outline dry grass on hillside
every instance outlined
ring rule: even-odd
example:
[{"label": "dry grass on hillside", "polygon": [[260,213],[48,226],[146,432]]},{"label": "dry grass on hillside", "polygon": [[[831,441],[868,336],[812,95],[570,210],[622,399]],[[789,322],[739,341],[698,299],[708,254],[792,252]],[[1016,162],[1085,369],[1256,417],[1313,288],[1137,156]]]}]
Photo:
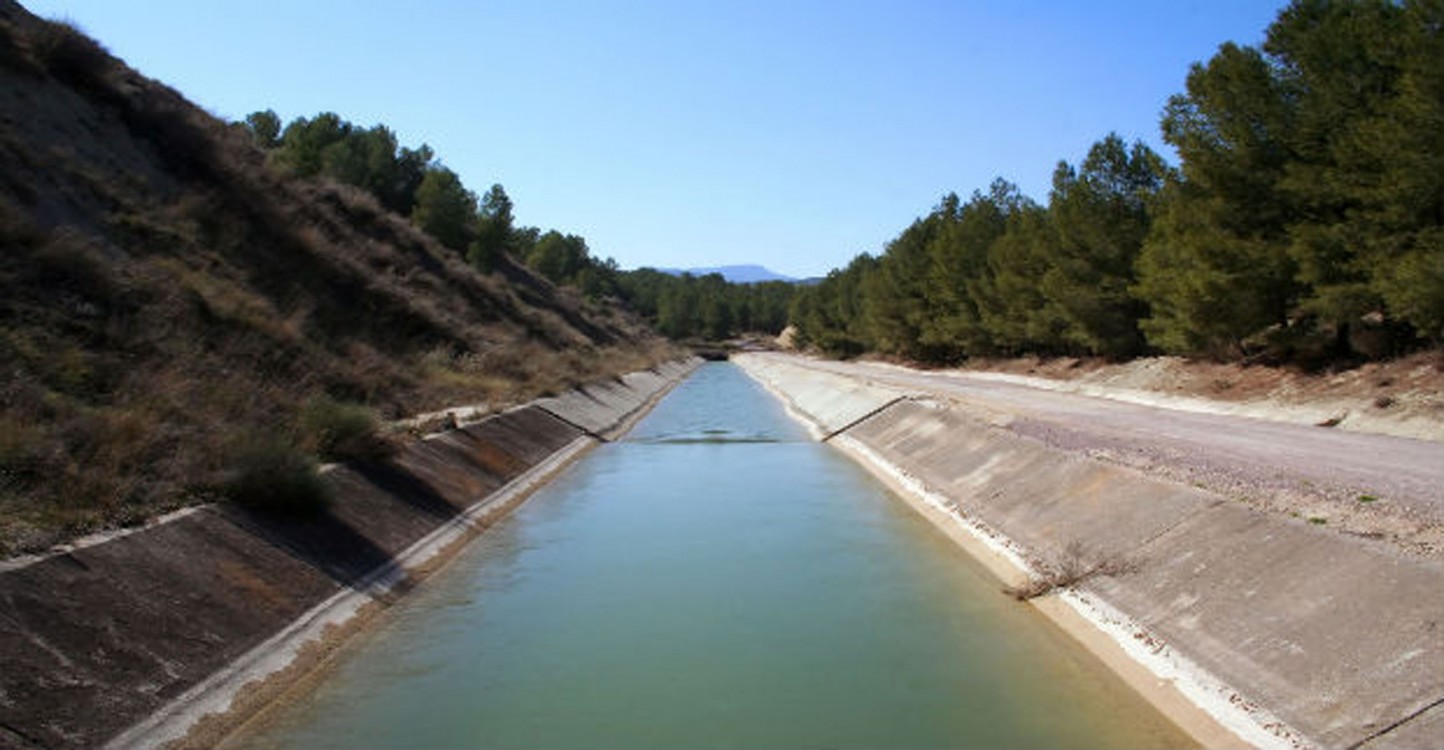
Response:
[{"label": "dry grass on hillside", "polygon": [[0,556],[33,549],[94,529],[134,523],[171,508],[216,499],[236,476],[239,447],[265,443],[299,455],[317,441],[301,414],[318,399],[362,405],[383,420],[463,402],[514,402],[650,365],[676,354],[627,312],[581,300],[510,263],[486,277],[360,191],[337,185],[293,182],[270,171],[246,134],[193,107],[175,92],[134,72],[72,27],[36,20],[8,0],[0,2],[0,272]]}]

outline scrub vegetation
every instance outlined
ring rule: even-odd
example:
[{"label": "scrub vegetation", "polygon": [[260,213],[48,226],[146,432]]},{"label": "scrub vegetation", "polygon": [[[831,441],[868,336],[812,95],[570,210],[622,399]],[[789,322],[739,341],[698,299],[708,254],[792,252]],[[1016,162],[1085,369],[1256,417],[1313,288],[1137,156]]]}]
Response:
[{"label": "scrub vegetation", "polygon": [[797,295],[791,314],[800,341],[832,355],[880,354],[940,365],[978,356],[1063,355],[1125,359],[1157,352],[1222,359],[1327,366],[1383,358],[1444,343],[1444,6],[1433,0],[1298,0],[1280,12],[1260,49],[1228,43],[1188,72],[1184,91],[1170,99],[1161,120],[1162,136],[1182,160],[1174,167],[1146,146],[1109,134],[1094,145],[1080,164],[1058,163],[1046,205],[1034,202],[1002,178],[964,200],[951,193],[899,234],[879,256],[863,255]]},{"label": "scrub vegetation", "polygon": [[1092,578],[1102,576],[1120,576],[1138,571],[1139,565],[1138,561],[1117,557],[1100,558],[1090,552],[1082,542],[1074,540],[1067,544],[1057,562],[1021,585],[1004,587],[1003,592],[1019,601],[1025,601],[1074,587]]},{"label": "scrub vegetation", "polygon": [[409,147],[400,145],[393,131],[385,125],[358,126],[331,112],[297,118],[283,127],[275,112],[268,110],[249,114],[241,124],[266,153],[270,164],[286,174],[310,179],[322,178],[364,190],[385,208],[404,217],[482,273],[514,260],[557,285],[574,288],[589,303],[615,299],[631,308],[665,335],[676,340],[701,339],[717,341],[742,332],[780,333],[785,326],[795,286],[786,282],[730,283],[719,274],[671,274],[648,268],[624,272],[612,258],[600,259],[592,254],[584,236],[516,224],[513,201],[498,183],[479,195],[439,161],[430,146]]},{"label": "scrub vegetation", "polygon": [[[491,255],[493,226],[502,222],[501,190],[483,202],[484,226],[468,215],[456,235],[447,173],[424,153],[401,151],[386,190],[372,189],[269,156],[251,128],[225,123],[196,108],[174,91],[137,73],[71,25],[37,19],[9,0],[0,0],[0,336],[0,556],[35,550],[89,531],[133,524],[186,505],[225,499],[265,509],[324,507],[327,497],[313,470],[319,460],[383,461],[397,435],[387,434],[386,421],[461,403],[503,405],[654,365],[678,352],[614,297],[559,286],[506,249]],[[372,132],[370,149],[328,156],[330,168],[371,164],[387,152],[384,133]]]}]

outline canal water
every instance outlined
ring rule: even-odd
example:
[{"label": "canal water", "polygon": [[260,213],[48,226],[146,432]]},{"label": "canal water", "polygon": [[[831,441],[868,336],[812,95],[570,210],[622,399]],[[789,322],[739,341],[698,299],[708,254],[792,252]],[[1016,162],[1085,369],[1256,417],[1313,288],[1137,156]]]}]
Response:
[{"label": "canal water", "polygon": [[709,363],[676,389],[622,441],[599,447],[493,528],[394,610],[305,698],[274,712],[238,744],[247,748],[729,748],[1178,747],[1191,742],[1030,608],[1011,600],[968,556],[844,456],[809,439],[770,396],[734,366]]}]

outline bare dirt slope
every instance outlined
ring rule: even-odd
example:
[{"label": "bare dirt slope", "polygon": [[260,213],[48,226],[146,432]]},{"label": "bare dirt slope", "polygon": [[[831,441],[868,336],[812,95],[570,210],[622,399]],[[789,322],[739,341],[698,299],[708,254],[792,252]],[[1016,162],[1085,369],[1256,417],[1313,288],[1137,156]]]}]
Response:
[{"label": "bare dirt slope", "polygon": [[456,403],[512,403],[649,366],[673,353],[631,314],[551,284],[512,261],[485,275],[359,189],[296,179],[272,168],[246,132],[207,114],[164,85],[141,75],[71,26],[38,19],[10,0],[0,0],[0,446],[0,556],[33,550],[92,530],[134,524],[178,507],[210,502],[238,472],[237,451],[313,453],[304,420],[308,405],[344,401],[391,419]]},{"label": "bare dirt slope", "polygon": [[[1230,402],[1205,402],[1194,394],[1181,410],[1156,392],[1133,388],[1116,391],[1130,400],[1087,394],[1085,384],[1107,393],[1105,370],[1096,367],[1091,378],[1066,381],[1024,377],[1004,372],[922,371],[882,363],[809,361],[808,366],[855,376],[930,398],[947,400],[991,419],[994,425],[1068,452],[1083,454],[1210,490],[1225,498],[1273,513],[1290,515],[1340,532],[1385,540],[1413,554],[1434,558],[1444,555],[1444,442],[1343,430],[1301,420],[1288,404],[1264,408],[1270,399],[1240,400],[1262,414],[1289,417],[1293,420],[1244,417],[1230,411]],[[1431,377],[1437,382],[1438,370],[1428,370],[1411,388],[1412,398],[1426,401],[1425,386]],[[1147,371],[1148,360],[1111,372],[1114,383],[1123,379],[1128,369]],[[1427,367],[1425,362],[1398,365],[1409,374]],[[1313,387],[1340,389],[1339,385],[1317,380]],[[1354,379],[1368,385],[1368,377]]]}]

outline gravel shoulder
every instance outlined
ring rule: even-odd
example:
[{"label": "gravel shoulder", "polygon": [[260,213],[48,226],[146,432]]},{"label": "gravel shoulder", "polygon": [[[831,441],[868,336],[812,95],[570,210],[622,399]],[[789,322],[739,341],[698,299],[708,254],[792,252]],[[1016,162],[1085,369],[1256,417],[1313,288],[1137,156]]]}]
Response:
[{"label": "gravel shoulder", "polygon": [[1308,425],[1328,425],[1337,429],[1444,441],[1444,352],[1424,352],[1400,359],[1367,364],[1343,371],[1312,374],[1279,367],[1194,361],[1178,357],[1152,357],[1119,364],[1069,358],[1042,360],[1035,358],[974,361],[966,372],[971,376],[1178,410],[1252,417]]},{"label": "gravel shoulder", "polygon": [[1008,372],[922,371],[884,363],[795,360],[810,367],[861,378],[928,398],[951,402],[991,421],[994,425],[1067,452],[1078,453],[1204,489],[1267,512],[1284,514],[1344,533],[1384,541],[1412,555],[1444,560],[1444,441],[1359,430],[1387,422],[1408,428],[1393,431],[1444,437],[1444,422],[1428,402],[1431,381],[1444,380],[1432,365],[1411,365],[1419,372],[1403,385],[1395,375],[1362,376],[1365,393],[1349,395],[1335,384],[1314,384],[1337,391],[1324,411],[1342,401],[1359,404],[1385,377],[1400,399],[1410,399],[1411,407],[1396,409],[1390,419],[1355,420],[1355,429],[1339,429],[1343,421],[1313,420],[1320,407],[1309,402],[1283,403],[1278,395],[1223,400],[1203,398],[1180,387],[1170,394],[1108,383],[1098,373],[1068,381]]}]

